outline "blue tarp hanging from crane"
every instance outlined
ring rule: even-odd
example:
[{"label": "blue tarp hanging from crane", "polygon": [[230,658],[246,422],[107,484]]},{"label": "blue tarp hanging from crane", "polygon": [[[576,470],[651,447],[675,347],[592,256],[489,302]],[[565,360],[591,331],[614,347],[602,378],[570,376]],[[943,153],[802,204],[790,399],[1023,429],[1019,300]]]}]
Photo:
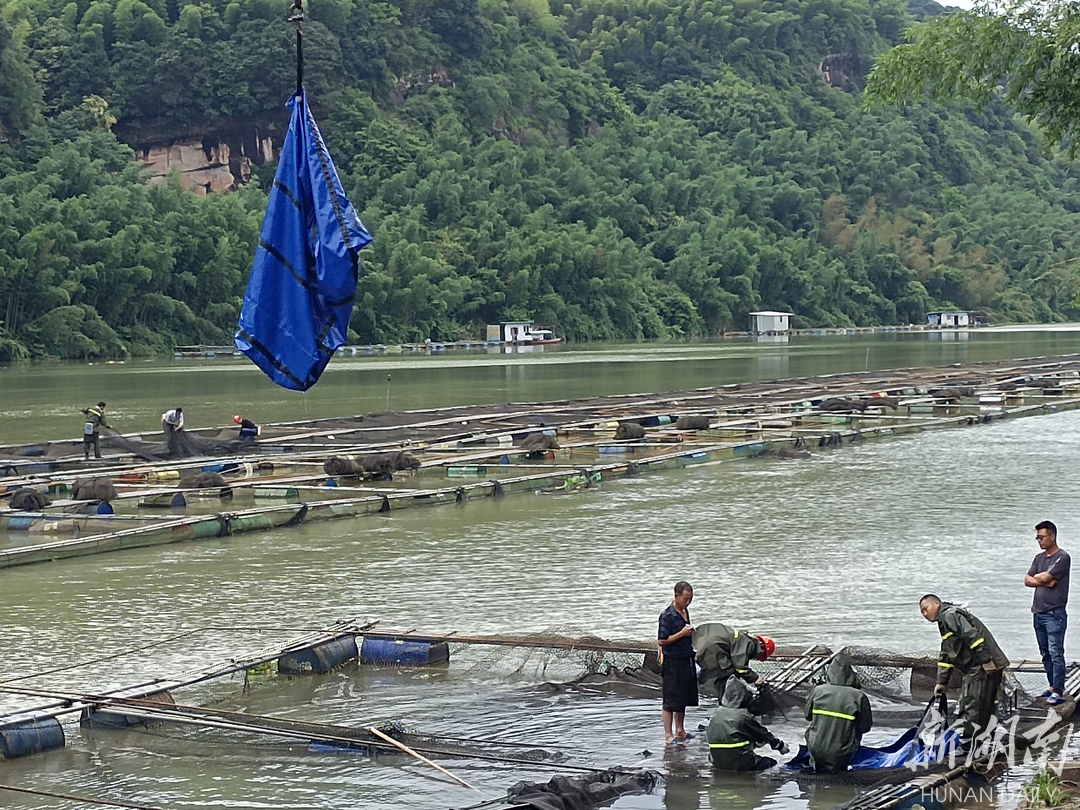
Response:
[{"label": "blue tarp hanging from crane", "polygon": [[359,251],[373,240],[346,196],[303,91],[291,98],[291,123],[284,141],[235,338],[235,345],[277,384],[293,390],[307,390],[317,382],[336,350],[345,344],[361,265]]}]

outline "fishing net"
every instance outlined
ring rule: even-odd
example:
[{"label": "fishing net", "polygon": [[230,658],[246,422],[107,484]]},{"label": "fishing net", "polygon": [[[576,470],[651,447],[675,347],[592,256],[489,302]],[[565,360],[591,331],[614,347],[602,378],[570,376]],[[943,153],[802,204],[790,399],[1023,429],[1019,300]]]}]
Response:
[{"label": "fishing net", "polygon": [[108,436],[102,436],[101,441],[102,447],[107,450],[118,450],[147,461],[162,461],[168,459],[168,449],[163,443],[152,444],[128,438],[117,434]]},{"label": "fishing net", "polygon": [[[573,635],[554,630],[534,633],[449,639],[449,660],[445,665],[454,676],[503,679],[554,692],[566,691],[607,692],[631,696],[654,696],[659,693],[661,678],[656,651],[646,643],[605,639],[589,635]],[[937,653],[901,654],[881,648],[851,646],[842,649],[851,660],[862,689],[870,696],[879,724],[902,727],[918,721],[936,682]],[[758,689],[757,708],[765,714],[800,712],[812,687],[825,682],[827,668],[834,652],[820,645],[802,652],[785,648],[767,662],[751,661],[751,668],[762,677],[765,689]],[[1027,703],[1046,686],[1040,667],[1027,666],[1006,672],[999,713],[1005,717]],[[1070,668],[1070,676],[1080,680],[1080,667]],[[959,695],[959,675],[949,691]]]},{"label": "fishing net", "polygon": [[384,477],[388,478],[395,472],[406,470],[414,470],[420,468],[420,462],[416,457],[404,452],[396,451],[385,453],[370,454],[359,456],[330,456],[324,463],[324,471],[330,476],[357,476],[370,475],[377,478]]},{"label": "fishing net", "polygon": [[446,665],[455,676],[494,678],[526,683],[570,686],[576,683],[597,685],[608,679],[613,683],[659,685],[659,670],[656,664],[656,655],[639,643],[607,640],[592,636],[572,636],[553,631],[527,634],[473,637],[456,641],[449,637],[449,661]]},{"label": "fishing net", "polygon": [[406,470],[414,470],[420,468],[420,463],[417,458],[407,453],[398,451],[394,452],[364,455],[358,459],[363,468],[369,473],[376,475],[383,474],[387,475],[394,472]]},{"label": "fishing net", "polygon": [[148,442],[130,438],[115,434],[103,437],[101,441],[103,448],[120,451],[148,461],[162,461],[173,459],[235,454],[256,445],[255,439],[247,437],[223,440],[205,438],[181,429],[170,434],[164,442]]},{"label": "fishing net", "polygon": [[107,478],[93,478],[91,479],[77,479],[72,486],[71,496],[73,500],[104,501],[110,501],[117,498],[117,491],[111,479]]},{"label": "fishing net", "polygon": [[710,427],[710,418],[706,415],[686,415],[679,416],[676,422],[676,430],[708,430]]},{"label": "fishing net", "polygon": [[51,501],[46,494],[29,488],[16,489],[11,496],[9,503],[9,507],[14,511],[22,511],[37,512],[42,510],[46,506],[50,505]]},{"label": "fishing net", "polygon": [[184,489],[224,488],[228,486],[227,482],[220,473],[212,472],[201,472],[186,476],[180,480],[178,487]]},{"label": "fishing net", "polygon": [[528,434],[520,441],[519,446],[521,449],[536,452],[557,449],[561,448],[555,436],[540,432],[534,432]]},{"label": "fishing net", "polygon": [[649,770],[642,770],[631,773],[612,769],[604,772],[577,778],[555,777],[546,783],[533,783],[521,782],[508,789],[507,801],[517,810],[588,810],[609,804],[624,795],[650,793],[661,780],[660,774]]},{"label": "fishing net", "polygon": [[225,441],[203,438],[197,434],[188,432],[182,428],[169,433],[167,439],[168,457],[173,458],[186,458],[236,453],[241,447],[250,443],[251,439],[245,440],[235,439]]},{"label": "fishing net", "polygon": [[[660,688],[661,677],[656,651],[646,643],[569,634],[552,630],[534,633],[449,639],[449,668],[455,675],[493,677],[544,685],[551,690],[582,688],[597,690],[606,688],[617,692],[651,694]],[[936,673],[936,654],[904,655],[876,648],[848,647],[843,650],[850,657],[863,689],[873,696],[880,696],[883,714],[894,715],[899,722],[918,717],[926,697],[912,696],[912,671]],[[811,688],[823,682],[832,651],[820,646],[802,653],[787,649],[766,662],[752,661],[751,666],[769,686],[761,702],[769,711],[801,708]],[[933,688],[932,676],[926,683],[927,697]]]},{"label": "fishing net", "polygon": [[324,471],[329,475],[337,477],[348,476],[362,476],[364,473],[364,468],[362,464],[350,457],[336,456],[337,455],[328,457],[324,464]]}]

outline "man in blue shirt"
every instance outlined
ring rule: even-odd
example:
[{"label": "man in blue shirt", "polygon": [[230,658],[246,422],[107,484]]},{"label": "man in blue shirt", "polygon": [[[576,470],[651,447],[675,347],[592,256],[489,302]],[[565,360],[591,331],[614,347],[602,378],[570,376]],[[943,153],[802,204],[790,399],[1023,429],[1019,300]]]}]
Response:
[{"label": "man in blue shirt", "polygon": [[1032,607],[1036,637],[1050,688],[1041,694],[1051,706],[1065,702],[1064,690],[1065,672],[1064,641],[1067,625],[1066,605],[1068,598],[1069,578],[1071,562],[1069,554],[1057,545],[1055,524],[1050,521],[1042,521],[1036,525],[1036,539],[1042,552],[1036,555],[1025,578],[1025,585],[1035,589]]},{"label": "man in blue shirt", "polygon": [[693,590],[688,582],[680,581],[674,585],[674,600],[660,616],[658,626],[658,641],[662,674],[663,718],[667,745],[684,741],[692,736],[686,733],[684,724],[686,707],[698,705],[698,686],[694,660],[695,654],[692,642],[693,627],[690,622],[688,607],[693,597]]}]

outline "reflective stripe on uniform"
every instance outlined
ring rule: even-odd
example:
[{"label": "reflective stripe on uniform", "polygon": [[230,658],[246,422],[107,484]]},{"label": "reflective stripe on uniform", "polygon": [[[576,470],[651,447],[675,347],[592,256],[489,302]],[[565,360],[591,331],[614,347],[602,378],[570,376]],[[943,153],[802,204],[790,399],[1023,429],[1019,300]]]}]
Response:
[{"label": "reflective stripe on uniform", "polygon": [[750,670],[748,669],[736,669],[737,674],[738,673],[743,674],[750,672]]},{"label": "reflective stripe on uniform", "polygon": [[735,629],[733,638],[737,639],[739,636],[739,631]]},{"label": "reflective stripe on uniform", "polygon": [[818,715],[822,715],[852,721],[856,719],[854,715],[822,709],[813,709],[811,714]]},{"label": "reflective stripe on uniform", "polygon": [[729,743],[710,743],[709,746],[711,749],[715,748],[722,749],[729,749],[748,746],[751,744],[750,741],[741,741],[743,742]]},{"label": "reflective stripe on uniform", "polygon": [[945,662],[941,662],[939,661],[937,665],[942,668],[954,668],[954,665]]},{"label": "reflective stripe on uniform", "polygon": [[985,637],[981,637],[974,642],[970,645],[969,649],[974,649],[979,646],[985,642]]},{"label": "reflective stripe on uniform", "polygon": [[944,641],[951,637],[953,634],[954,636],[954,631],[949,631],[941,636],[941,640]]}]

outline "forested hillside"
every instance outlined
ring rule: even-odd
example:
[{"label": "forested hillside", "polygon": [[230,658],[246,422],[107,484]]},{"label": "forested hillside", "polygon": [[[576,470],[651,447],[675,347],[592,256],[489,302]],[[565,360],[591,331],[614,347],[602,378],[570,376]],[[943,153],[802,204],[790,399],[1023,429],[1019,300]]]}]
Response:
[{"label": "forested hillside", "polygon": [[[790,308],[798,326],[923,322],[928,308],[987,309],[995,320],[1059,320],[1078,315],[1080,224],[1077,169],[1059,157],[1047,157],[1037,135],[1004,108],[863,108],[860,89],[876,54],[896,42],[915,17],[940,8],[892,0],[488,0],[310,0],[305,30],[306,84],[347,190],[375,239],[366,256],[351,330],[356,341],[446,340],[483,334],[483,324],[517,316],[553,323],[571,339],[681,337],[747,327],[746,313],[757,308]],[[231,341],[274,166],[238,193],[198,197],[172,180],[148,186],[130,147],[164,139],[259,130],[281,136],[295,71],[287,0],[0,0],[0,359],[40,355],[86,357],[159,352],[179,343]]]}]

